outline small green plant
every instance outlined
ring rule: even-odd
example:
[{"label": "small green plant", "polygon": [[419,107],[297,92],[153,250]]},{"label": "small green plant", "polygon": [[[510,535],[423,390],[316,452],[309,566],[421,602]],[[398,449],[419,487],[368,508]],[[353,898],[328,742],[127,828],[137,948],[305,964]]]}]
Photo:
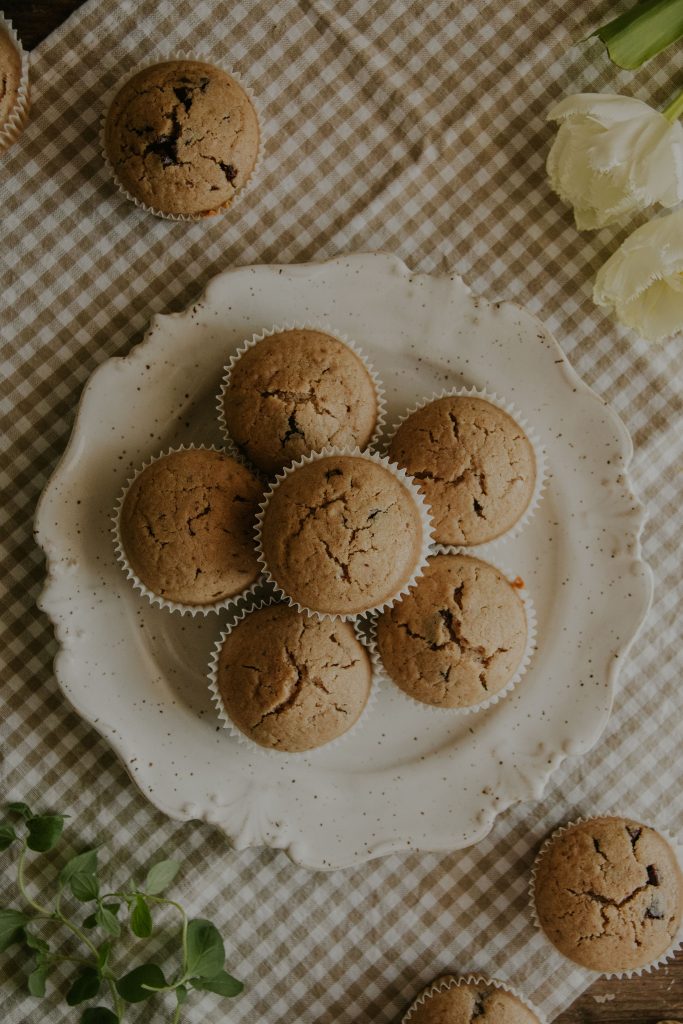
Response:
[{"label": "small green plant", "polygon": [[[72,1007],[96,999],[104,989],[109,991],[112,1006],[91,1006],[81,1013],[80,1024],[116,1024],[124,1020],[128,1005],[140,1003],[159,993],[173,992],[177,1001],[171,1024],[179,1022],[181,1011],[191,989],[233,998],[242,991],[242,984],[225,971],[224,943],[217,928],[207,919],[189,919],[180,904],[161,895],[175,878],[181,864],[167,858],[152,865],[142,887],[103,893],[98,873],[98,849],[89,849],[66,861],[59,872],[54,897],[49,907],[28,894],[25,878],[25,863],[29,851],[41,854],[54,848],[61,836],[66,816],[55,814],[34,814],[24,802],[7,805],[9,820],[0,823],[0,850],[18,849],[17,881],[26,909],[0,909],[0,952],[17,943],[22,943],[32,963],[28,979],[28,990],[32,996],[43,997],[49,972],[58,963],[74,964],[76,971],[65,997]],[[141,941],[153,935],[153,909],[161,905],[173,907],[181,916],[180,938],[183,963],[175,980],[167,980],[159,964],[143,961],[128,971],[115,967],[114,946],[124,933],[122,918],[126,915],[130,931]],[[63,909],[64,896],[71,897],[88,910],[82,921],[77,921]],[[63,955],[64,929],[80,942],[82,955]]]}]

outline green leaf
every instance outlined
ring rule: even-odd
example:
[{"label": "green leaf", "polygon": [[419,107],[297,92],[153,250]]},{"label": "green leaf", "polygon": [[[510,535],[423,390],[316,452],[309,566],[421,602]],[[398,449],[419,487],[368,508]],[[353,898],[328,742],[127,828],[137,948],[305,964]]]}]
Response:
[{"label": "green leaf", "polygon": [[0,910],[0,951],[4,951],[14,942],[21,938],[22,930],[23,926],[29,919],[26,915],[18,911],[10,909]]},{"label": "green leaf", "polygon": [[121,930],[120,924],[112,911],[103,906],[98,908],[95,915],[96,923],[102,927],[107,933],[114,937],[119,937]]},{"label": "green leaf", "polygon": [[119,1017],[109,1009],[105,1007],[95,1007],[93,1008],[87,1008],[83,1013],[81,1017],[81,1024],[119,1024]]},{"label": "green leaf", "polygon": [[16,840],[17,836],[14,828],[10,825],[0,825],[0,852],[7,850],[12,843]]},{"label": "green leaf", "polygon": [[45,984],[49,969],[49,966],[43,964],[35,968],[30,974],[28,978],[28,990],[31,995],[37,997],[43,997],[45,994]]},{"label": "green leaf", "polygon": [[639,67],[668,46],[683,36],[683,5],[680,0],[641,0],[635,6],[593,33],[605,43],[609,56],[613,63],[622,68],[632,70]]},{"label": "green leaf", "polygon": [[186,1001],[188,997],[188,993],[187,988],[183,985],[178,985],[175,990],[176,997],[178,1006],[183,1005]]},{"label": "green leaf", "polygon": [[28,838],[27,843],[28,848],[36,852],[46,852],[54,847],[61,835],[64,824],[64,817],[60,815],[42,815],[27,819]]},{"label": "green leaf", "polygon": [[83,922],[83,926],[88,929],[91,929],[97,926],[98,922],[96,913],[88,915]]},{"label": "green leaf", "polygon": [[109,941],[105,941],[98,949],[98,957],[97,962],[99,970],[102,971],[107,964],[111,950],[112,943]]},{"label": "green leaf", "polygon": [[150,895],[158,895],[168,887],[175,877],[181,866],[180,862],[168,859],[169,860],[163,860],[154,865],[148,872],[144,888],[145,892]]},{"label": "green leaf", "polygon": [[69,1006],[74,1006],[90,999],[97,995],[100,989],[101,981],[99,973],[95,968],[89,967],[84,967],[79,973],[67,993],[66,1000]]},{"label": "green leaf", "polygon": [[234,997],[240,994],[244,988],[243,984],[223,970],[212,978],[206,978],[194,979],[190,983],[194,989],[212,992],[225,997]]},{"label": "green leaf", "polygon": [[151,963],[139,966],[121,978],[116,983],[117,992],[128,1002],[133,1003],[141,1002],[149,998],[154,994],[151,989],[163,988],[166,984],[163,973],[158,965]]},{"label": "green leaf", "polygon": [[7,805],[7,812],[23,817],[26,821],[27,820],[33,817],[33,813],[26,803],[20,802],[14,802]]},{"label": "green leaf", "polygon": [[97,871],[97,849],[91,849],[75,856],[66,862],[60,873],[59,880],[62,886],[66,885],[74,876],[83,874],[90,875],[95,875]]},{"label": "green leaf", "polygon": [[223,970],[225,959],[225,954],[223,941],[216,927],[209,920],[199,919],[194,919],[189,922],[187,932],[187,947],[186,962],[187,974],[194,977],[211,978]]},{"label": "green leaf", "polygon": [[99,892],[99,885],[96,875],[80,873],[72,876],[69,881],[70,888],[75,898],[82,902],[86,902],[97,899]]},{"label": "green leaf", "polygon": [[32,949],[38,952],[49,952],[49,946],[46,941],[30,932],[26,931],[24,936],[26,944]]},{"label": "green leaf", "polygon": [[148,938],[152,933],[152,919],[150,910],[146,902],[142,896],[137,896],[133,909],[130,916],[130,923],[131,929],[136,936],[142,938]]},{"label": "green leaf", "polygon": [[121,904],[117,902],[111,902],[103,904],[104,908],[115,916],[117,915],[120,909]]}]

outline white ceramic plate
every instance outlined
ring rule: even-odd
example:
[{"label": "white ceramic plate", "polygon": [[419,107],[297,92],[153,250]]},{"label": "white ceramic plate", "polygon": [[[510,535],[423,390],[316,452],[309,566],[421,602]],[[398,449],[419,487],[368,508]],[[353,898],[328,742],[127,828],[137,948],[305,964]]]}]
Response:
[{"label": "white ceramic plate", "polygon": [[[618,668],[650,604],[651,576],[640,555],[638,539],[643,517],[629,485],[630,440],[618,417],[579,380],[544,326],[513,304],[488,304],[473,297],[460,279],[413,274],[398,258],[365,253],[314,265],[248,267],[225,272],[211,281],[203,297],[185,313],[155,317],[143,342],[124,358],[110,359],[97,369],[85,389],[68,449],[46,488],[37,512],[36,533],[48,559],[48,578],[40,603],[53,621],[60,648],[54,670],[67,699],[110,742],[143,792],[163,811],[178,819],[201,818],[219,825],[237,848],[261,844],[285,849],[295,862],[315,868],[341,867],[401,849],[448,850],[467,846],[484,837],[499,812],[514,802],[540,797],[549,776],[565,756],[582,754],[596,742],[608,720]],[[541,506],[519,537],[490,545],[489,553],[525,580],[539,612],[539,642],[530,670],[512,695],[482,714],[423,713],[388,683],[382,686],[374,713],[347,741],[304,757],[269,756],[235,741],[219,727],[205,680],[207,659],[223,617],[182,617],[152,607],[136,593],[115,564],[109,518],[117,495],[134,466],[157,451],[180,442],[220,443],[214,403],[224,363],[244,338],[279,321],[325,320],[358,342],[375,364],[387,388],[389,423],[423,394],[465,383],[495,391],[515,403],[546,444],[551,475]]]}]

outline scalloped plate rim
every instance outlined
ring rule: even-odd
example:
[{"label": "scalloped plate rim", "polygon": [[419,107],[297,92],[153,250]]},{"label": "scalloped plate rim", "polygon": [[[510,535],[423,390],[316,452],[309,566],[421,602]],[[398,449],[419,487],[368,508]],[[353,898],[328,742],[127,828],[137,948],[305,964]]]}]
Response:
[{"label": "scalloped plate rim", "polygon": [[[50,591],[55,582],[56,540],[41,522],[42,510],[48,495],[70,458],[80,439],[85,401],[101,375],[115,363],[134,364],[160,323],[166,320],[182,320],[190,317],[194,307],[204,302],[217,282],[251,270],[288,272],[378,257],[392,264],[405,279],[425,278],[458,281],[475,301],[491,306],[513,308],[534,320],[561,359],[561,370],[569,383],[598,404],[607,414],[618,437],[624,488],[632,502],[633,552],[621,556],[639,580],[642,589],[639,614],[630,634],[620,645],[607,670],[610,701],[608,708],[591,736],[581,740],[570,753],[555,752],[550,760],[543,754],[544,765],[538,768],[541,795],[551,777],[567,757],[581,757],[597,743],[610,718],[620,669],[648,614],[653,597],[653,572],[641,553],[641,537],[647,517],[646,509],[635,494],[629,472],[633,451],[632,439],[620,416],[575,370],[553,334],[537,316],[513,300],[491,300],[477,293],[456,273],[434,274],[412,271],[400,257],[386,251],[378,250],[332,256],[323,260],[289,264],[260,264],[231,267],[212,275],[200,293],[185,309],[175,312],[153,314],[141,339],[124,355],[107,357],[92,373],[82,389],[68,442],[42,490],[34,514],[34,536],[46,559],[45,581],[35,604],[49,617],[59,648],[54,660],[54,674],[60,689],[70,705],[113,749],[131,780],[145,797],[170,818],[177,821],[201,820],[216,826],[237,850],[256,845],[243,837],[247,827],[232,830],[206,810],[197,814],[195,805],[186,803],[174,806],[165,800],[140,777],[132,774],[129,767],[129,756],[123,735],[100,717],[96,723],[74,698],[66,681],[63,664],[70,652],[63,640],[61,616],[50,606]],[[398,852],[447,852],[471,847],[482,840],[491,830],[498,816],[512,805],[540,797],[533,791],[481,812],[481,825],[464,841],[416,847],[404,839],[381,841],[367,848],[364,855],[322,863],[305,849],[301,837],[280,845],[275,837],[267,847],[283,851],[295,865],[314,870],[343,869]],[[540,788],[527,784],[527,791]]]}]

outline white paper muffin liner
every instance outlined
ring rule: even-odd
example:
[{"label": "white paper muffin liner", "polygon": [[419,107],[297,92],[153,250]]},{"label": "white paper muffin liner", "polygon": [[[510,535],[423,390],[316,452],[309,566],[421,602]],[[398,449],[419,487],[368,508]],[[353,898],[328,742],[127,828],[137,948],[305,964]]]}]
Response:
[{"label": "white paper muffin liner", "polygon": [[[392,686],[403,697],[422,712],[443,717],[447,715],[466,715],[483,711],[498,703],[514,689],[526,673],[536,648],[537,630],[537,618],[534,603],[526,588],[514,588],[524,606],[527,629],[527,636],[523,655],[515,672],[506,685],[498,691],[477,704],[459,707],[444,707],[420,701],[403,690],[393,679],[383,664],[377,641],[378,612],[364,616],[358,630],[359,639],[367,645],[376,678],[390,682]],[[446,554],[456,553],[475,558],[480,556],[469,551],[454,550],[446,546],[436,545],[432,551],[430,557]],[[490,565],[499,572],[511,583],[518,577],[501,564],[486,560]]]},{"label": "white paper muffin liner", "polygon": [[[325,744],[305,751],[286,751],[260,745],[245,734],[232,722],[224,706],[218,686],[218,662],[221,650],[225,640],[237,625],[253,612],[270,605],[282,603],[275,597],[268,597],[258,600],[252,594],[240,609],[235,611],[228,626],[222,631],[212,650],[209,661],[208,682],[211,698],[224,729],[243,746],[259,753],[266,757],[308,759],[320,752],[325,752],[336,748],[363,727],[376,701],[376,688],[373,674],[371,674],[371,684],[367,702],[359,717],[348,730]],[[367,648],[362,644],[367,653]]]},{"label": "white paper muffin liner", "polygon": [[[199,222],[209,220],[233,210],[246,192],[252,189],[262,171],[264,147],[263,118],[259,101],[251,88],[241,75],[229,66],[209,55],[191,51],[174,51],[170,53],[159,53],[155,58],[137,64],[106,93],[103,103],[103,112],[100,119],[99,141],[101,154],[108,170],[119,192],[137,207],[162,219],[180,222]],[[105,138],[105,130],[108,111],[115,97],[127,82],[140,72],[161,63],[180,61],[195,61],[211,65],[227,73],[246,93],[255,111],[259,129],[259,142],[255,164],[247,180],[235,193],[229,204],[218,208],[213,213],[185,214],[172,214],[148,205],[128,191],[119,179],[107,153]]]},{"label": "white paper muffin liner", "polygon": [[383,430],[386,418],[386,404],[384,387],[377,372],[359,345],[345,334],[338,331],[327,322],[307,321],[303,322],[287,321],[280,325],[276,325],[253,334],[251,340],[245,340],[234,353],[225,367],[220,389],[217,398],[218,421],[223,438],[235,449],[239,450],[236,443],[232,438],[226,422],[224,410],[224,397],[229,387],[232,371],[244,353],[266,338],[290,330],[313,330],[329,335],[349,348],[360,360],[369,374],[373,383],[376,398],[377,416],[375,428],[363,451],[376,446]]},{"label": "white paper muffin liner", "polygon": [[535,484],[529,503],[521,516],[508,530],[489,540],[474,544],[443,545],[451,552],[483,552],[491,546],[515,537],[522,531],[534,514],[541,500],[547,481],[547,455],[538,435],[514,404],[495,393],[472,386],[445,389],[421,400],[404,412],[394,424],[383,445],[383,451],[388,452],[391,443],[400,426],[412,415],[434,401],[447,397],[461,397],[478,398],[488,402],[506,413],[522,428],[530,443],[534,453],[536,472]]},{"label": "white paper muffin liner", "polygon": [[231,607],[255,594],[263,580],[260,573],[254,583],[232,596],[207,605],[191,605],[171,601],[151,591],[139,578],[129,563],[121,537],[121,515],[125,499],[131,486],[144,470],[157,461],[173,453],[191,450],[213,451],[233,456],[233,454],[215,446],[189,444],[171,447],[148,459],[138,467],[126,483],[117,500],[112,518],[112,532],[117,561],[121,568],[136,590],[141,594],[153,605],[183,615],[197,616],[217,612]]},{"label": "white paper muffin liner", "polygon": [[10,21],[0,11],[0,32],[5,32],[15,47],[20,57],[20,78],[16,102],[6,122],[0,126],[0,152],[12,145],[20,135],[28,120],[30,104],[29,63],[29,55],[24,49]]},{"label": "white paper muffin liner", "polygon": [[[381,611],[395,603],[412,588],[423,572],[430,554],[433,540],[430,510],[424,498],[410,477],[396,465],[374,451],[362,451],[358,448],[340,448],[330,447],[303,457],[288,466],[277,475],[266,493],[256,518],[256,538],[257,556],[262,566],[265,578],[273,586],[278,597],[299,610],[320,619],[351,621],[359,616]],[[353,457],[373,462],[387,470],[402,484],[412,497],[420,515],[422,538],[420,554],[415,567],[409,578],[396,592],[379,604],[357,613],[332,613],[319,611],[301,604],[283,589],[269,570],[262,546],[262,526],[267,507],[273,495],[284,479],[305,465],[323,459],[336,456]]]},{"label": "white paper muffin liner", "polygon": [[578,826],[600,818],[622,818],[634,821],[643,826],[653,829],[668,841],[676,856],[680,867],[683,873],[683,848],[678,837],[674,835],[667,829],[662,828],[643,819],[639,814],[619,809],[594,814],[588,817],[579,817],[555,829],[544,841],[534,861],[530,875],[528,903],[533,923],[544,939],[556,953],[562,956],[576,967],[585,971],[594,978],[619,979],[635,977],[653,971],[671,961],[678,950],[683,947],[683,914],[675,937],[668,949],[658,958],[638,968],[633,968],[621,971],[605,971],[595,970],[577,963],[561,953],[547,935],[542,926],[536,909],[535,894],[537,871],[542,858],[556,838]]},{"label": "white paper muffin liner", "polygon": [[441,976],[420,992],[401,1019],[401,1024],[409,1024],[418,1008],[422,1007],[430,998],[439,993],[467,985],[484,985],[504,991],[518,999],[528,1010],[536,1015],[540,1024],[546,1024],[546,1019],[534,1005],[518,990],[506,982],[495,979],[491,979],[479,974],[470,974],[465,976],[445,975]]}]

